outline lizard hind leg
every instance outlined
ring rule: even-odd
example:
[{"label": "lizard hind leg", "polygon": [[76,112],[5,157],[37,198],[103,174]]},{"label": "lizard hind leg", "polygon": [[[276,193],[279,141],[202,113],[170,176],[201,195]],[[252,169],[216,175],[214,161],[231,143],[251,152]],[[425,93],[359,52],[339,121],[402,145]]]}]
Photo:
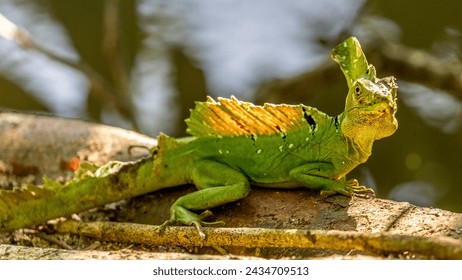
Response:
[{"label": "lizard hind leg", "polygon": [[171,207],[170,212],[170,220],[166,222],[163,226],[176,222],[180,222],[187,225],[195,225],[201,236],[206,237],[202,230],[202,225],[218,224],[223,222],[215,222],[211,223],[202,221],[202,217],[192,211],[205,210],[244,198],[250,193],[250,183],[244,174],[224,164],[216,162],[212,160],[201,160],[195,163],[191,176],[194,183],[199,190],[188,194],[177,199]]}]

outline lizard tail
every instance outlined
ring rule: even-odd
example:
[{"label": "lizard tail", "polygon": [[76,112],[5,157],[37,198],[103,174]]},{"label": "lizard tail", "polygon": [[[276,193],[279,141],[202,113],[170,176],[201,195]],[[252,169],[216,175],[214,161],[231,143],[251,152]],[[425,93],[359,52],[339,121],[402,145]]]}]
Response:
[{"label": "lizard tail", "polygon": [[152,157],[128,163],[118,162],[111,162],[92,171],[88,170],[79,176],[64,184],[45,178],[42,186],[31,185],[11,190],[0,190],[0,231],[8,231],[16,229],[35,226],[44,223],[49,220],[73,214],[114,202],[118,201],[151,191],[148,186],[150,178],[152,178]]}]

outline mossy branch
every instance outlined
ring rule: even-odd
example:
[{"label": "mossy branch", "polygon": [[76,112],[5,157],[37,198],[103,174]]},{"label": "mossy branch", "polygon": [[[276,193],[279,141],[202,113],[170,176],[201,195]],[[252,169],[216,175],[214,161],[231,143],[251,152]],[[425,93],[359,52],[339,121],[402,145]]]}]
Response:
[{"label": "mossy branch", "polygon": [[159,226],[128,223],[100,222],[90,222],[86,223],[73,221],[67,221],[57,225],[56,229],[60,233],[72,233],[97,238],[106,241],[158,245],[205,246],[235,246],[253,248],[307,248],[341,250],[357,250],[369,253],[380,254],[409,252],[426,256],[430,258],[445,259],[462,259],[462,241],[447,237],[431,237],[400,235],[388,233],[369,233],[352,231],[283,229],[251,228],[218,228],[204,227],[205,238],[201,238],[194,227],[176,226],[161,230]]},{"label": "mossy branch", "polygon": [[[148,184],[151,182],[152,158],[147,158],[132,162],[110,162],[93,171],[88,167],[84,169],[92,174],[77,174],[76,178],[63,185],[50,179],[45,178],[43,186],[32,185],[12,190],[0,190],[0,231],[6,231],[26,227],[31,227],[59,217],[63,217],[99,206],[129,198],[152,191],[148,186],[156,188],[156,184]],[[78,172],[84,172],[81,168]]]}]

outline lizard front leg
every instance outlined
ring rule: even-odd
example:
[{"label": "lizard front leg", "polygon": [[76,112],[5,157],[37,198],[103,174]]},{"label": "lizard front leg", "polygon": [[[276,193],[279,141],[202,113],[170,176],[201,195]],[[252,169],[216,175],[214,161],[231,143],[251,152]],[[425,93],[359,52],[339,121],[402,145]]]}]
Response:
[{"label": "lizard front leg", "polygon": [[201,160],[195,163],[191,176],[194,183],[198,189],[198,191],[183,196],[176,200],[171,207],[170,212],[170,220],[166,221],[162,226],[164,227],[174,222],[180,222],[187,225],[195,225],[201,236],[205,236],[202,230],[202,225],[221,223],[219,222],[209,223],[202,221],[201,216],[192,211],[205,210],[244,198],[250,193],[250,185],[248,180],[244,174],[226,165],[210,160]]},{"label": "lizard front leg", "polygon": [[312,163],[308,163],[293,169],[290,173],[291,178],[309,188],[319,190],[339,193],[347,196],[351,196],[356,194],[365,195],[370,195],[375,196],[375,192],[370,188],[364,186],[360,186],[357,179],[345,180],[345,177],[336,178],[334,175],[335,173],[335,169],[332,163],[324,162],[314,162]]}]

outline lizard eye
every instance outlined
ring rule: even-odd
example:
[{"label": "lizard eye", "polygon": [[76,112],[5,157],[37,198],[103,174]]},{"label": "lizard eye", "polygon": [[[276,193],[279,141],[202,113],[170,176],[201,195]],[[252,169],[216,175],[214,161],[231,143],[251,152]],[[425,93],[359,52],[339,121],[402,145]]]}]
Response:
[{"label": "lizard eye", "polygon": [[361,95],[361,89],[358,85],[354,87],[356,88],[354,90],[357,98],[358,97]]}]

